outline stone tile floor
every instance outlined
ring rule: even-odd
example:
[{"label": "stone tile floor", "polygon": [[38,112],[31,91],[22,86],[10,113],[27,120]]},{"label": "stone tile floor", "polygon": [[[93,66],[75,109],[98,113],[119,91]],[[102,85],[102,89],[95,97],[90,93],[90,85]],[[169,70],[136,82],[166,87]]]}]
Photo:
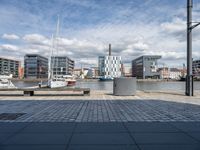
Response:
[{"label": "stone tile floor", "polygon": [[147,95],[138,95],[134,97],[127,97],[124,99],[120,96],[116,101],[115,97],[109,95],[96,99],[95,97],[85,98],[78,97],[70,99],[70,97],[65,98],[63,97],[57,99],[55,98],[42,97],[36,98],[28,97],[26,101],[26,97],[14,97],[0,98],[0,113],[26,113],[14,120],[0,120],[0,150],[200,150],[200,101],[199,97],[190,98],[178,95],[171,95],[159,94],[159,95],[148,93]]},{"label": "stone tile floor", "polygon": [[200,122],[114,122],[100,123],[84,122],[86,123],[76,122],[61,122],[42,122],[26,123],[14,122],[16,123],[0,122],[0,149],[3,150],[170,150],[200,150]]}]

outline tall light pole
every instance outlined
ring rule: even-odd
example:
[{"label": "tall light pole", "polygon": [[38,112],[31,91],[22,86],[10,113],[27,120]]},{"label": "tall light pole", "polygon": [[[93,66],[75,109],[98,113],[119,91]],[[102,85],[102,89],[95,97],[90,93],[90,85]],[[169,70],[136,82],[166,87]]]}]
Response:
[{"label": "tall light pole", "polygon": [[192,31],[191,26],[192,28],[192,2],[193,4],[192,0],[187,0],[187,68],[186,85],[186,90],[185,94],[188,96],[192,96],[193,94],[192,81],[193,83],[192,78]]},{"label": "tall light pole", "polygon": [[192,30],[199,25],[200,25],[200,23],[199,22],[194,25],[193,26],[192,18],[192,14],[193,0],[187,0],[187,70],[186,83],[186,87],[185,94],[188,96],[193,96],[193,81],[192,64],[192,60],[193,62],[192,57]]}]

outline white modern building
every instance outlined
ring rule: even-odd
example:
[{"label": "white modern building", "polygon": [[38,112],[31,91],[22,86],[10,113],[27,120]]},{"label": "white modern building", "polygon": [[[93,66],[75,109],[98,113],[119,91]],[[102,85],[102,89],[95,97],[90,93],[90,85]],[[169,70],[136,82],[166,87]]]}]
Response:
[{"label": "white modern building", "polygon": [[179,69],[175,68],[170,68],[170,73],[169,78],[172,79],[179,80],[182,75],[181,71]]},{"label": "white modern building", "polygon": [[111,44],[109,44],[109,55],[107,56],[99,56],[99,76],[102,77],[107,78],[111,78],[120,77],[122,74],[122,64],[121,57],[119,56],[112,56],[111,53]]},{"label": "white modern building", "polygon": [[99,56],[99,75],[102,77],[109,78],[120,77],[121,75],[121,57],[119,56]]}]

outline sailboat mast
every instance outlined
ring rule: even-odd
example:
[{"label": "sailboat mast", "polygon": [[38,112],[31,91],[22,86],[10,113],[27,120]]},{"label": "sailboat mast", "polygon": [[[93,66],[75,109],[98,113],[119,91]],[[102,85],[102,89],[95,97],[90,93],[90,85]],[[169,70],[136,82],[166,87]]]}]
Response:
[{"label": "sailboat mast", "polygon": [[49,67],[48,76],[48,80],[52,79],[53,78],[53,74],[54,60],[53,56],[54,42],[54,37],[52,33],[51,41],[51,45],[50,49],[51,47],[51,52],[49,58]]},{"label": "sailboat mast", "polygon": [[59,16],[58,14],[58,18],[56,30],[56,57],[57,55],[56,62],[56,67],[55,65],[56,71],[56,82],[57,80],[57,76],[58,72],[57,74],[58,68],[58,55],[59,41],[59,31],[60,23]]}]

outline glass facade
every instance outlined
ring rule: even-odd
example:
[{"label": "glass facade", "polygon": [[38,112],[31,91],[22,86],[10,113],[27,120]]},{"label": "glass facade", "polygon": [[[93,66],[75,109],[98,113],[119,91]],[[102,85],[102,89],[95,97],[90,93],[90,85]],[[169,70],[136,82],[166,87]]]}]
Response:
[{"label": "glass facade", "polygon": [[27,54],[26,56],[25,54],[24,61],[24,77],[27,78],[47,78],[48,76],[48,59],[42,56],[38,55],[31,54]]},{"label": "glass facade", "polygon": [[18,78],[19,76],[20,61],[18,61],[10,59],[4,58],[0,58],[0,74],[8,74],[6,75],[12,74],[14,78]]},{"label": "glass facade", "polygon": [[139,79],[155,78],[159,78],[159,73],[157,71],[157,66],[158,66],[157,62],[159,58],[160,60],[161,56],[151,55],[153,56],[149,55],[150,56],[146,55],[148,56],[142,56],[132,61],[132,75],[133,77],[137,77]]},{"label": "glass facade", "polygon": [[200,60],[196,60],[194,61],[193,62],[193,66],[192,67],[193,71],[193,75],[199,77],[200,77]]},{"label": "glass facade", "polygon": [[51,68],[53,68],[53,74],[56,75],[56,74],[59,75],[71,75],[73,74],[74,66],[74,61],[68,58],[69,57],[62,56],[64,57],[58,56],[54,57],[51,57],[51,66],[52,64]]}]

